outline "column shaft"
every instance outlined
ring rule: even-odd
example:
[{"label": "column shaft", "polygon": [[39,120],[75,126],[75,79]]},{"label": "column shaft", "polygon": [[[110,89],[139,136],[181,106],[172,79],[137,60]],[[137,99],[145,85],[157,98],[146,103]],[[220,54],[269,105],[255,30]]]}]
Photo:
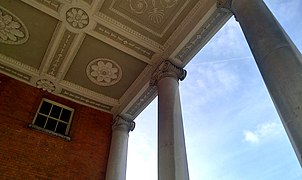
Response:
[{"label": "column shaft", "polygon": [[107,166],[106,179],[107,180],[125,180],[126,178],[127,155],[128,147],[128,140],[129,134],[128,136],[129,131],[134,129],[134,122],[125,120],[118,116],[113,125],[113,128],[111,142],[109,157]]},{"label": "column shaft", "polygon": [[188,166],[187,161],[185,142],[183,125],[182,118],[180,99],[179,89],[178,84],[178,79],[184,79],[186,72],[170,63],[169,61],[165,61],[159,68],[155,75],[156,82],[158,91],[158,180],[189,180]]},{"label": "column shaft", "polygon": [[263,78],[270,94],[284,126],[292,144],[301,165],[302,165],[302,160],[301,156],[302,152],[302,63],[302,58],[301,54],[270,11],[262,0],[232,0],[231,6],[231,10],[235,15],[244,33],[257,64]]}]

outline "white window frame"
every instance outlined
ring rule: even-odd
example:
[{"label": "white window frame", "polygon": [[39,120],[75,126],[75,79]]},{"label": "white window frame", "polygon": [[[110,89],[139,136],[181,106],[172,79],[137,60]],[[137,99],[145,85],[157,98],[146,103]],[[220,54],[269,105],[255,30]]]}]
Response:
[{"label": "white window frame", "polygon": [[[32,124],[29,124],[29,127],[33,128],[37,130],[63,138],[69,141],[70,141],[70,137],[68,136],[70,129],[71,124],[74,112],[74,109],[59,103],[45,98],[42,98],[38,109],[37,110],[34,118]],[[50,130],[49,130],[45,128],[49,119],[50,118],[57,121],[57,123],[56,127],[54,131]],[[62,108],[60,113],[59,118],[57,118],[50,116],[50,114],[54,105],[59,107]],[[65,109],[71,111],[71,112],[68,123],[60,119],[63,109]],[[36,120],[39,114],[47,118],[43,128],[37,125],[35,125]],[[51,108],[48,114],[44,114],[40,112],[43,102],[46,102],[51,104]],[[57,128],[58,122],[60,122],[66,124],[67,124],[67,126],[64,134],[59,133],[55,132]]]}]

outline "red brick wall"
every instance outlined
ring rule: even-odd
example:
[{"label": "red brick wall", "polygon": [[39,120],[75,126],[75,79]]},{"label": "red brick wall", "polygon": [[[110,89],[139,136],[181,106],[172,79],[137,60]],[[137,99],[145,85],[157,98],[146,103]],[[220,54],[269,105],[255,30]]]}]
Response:
[{"label": "red brick wall", "polygon": [[[106,168],[109,152],[111,136],[111,129],[112,115],[108,113],[102,112],[70,101],[53,95],[15,80],[4,75],[0,74],[0,179],[101,179],[105,179]],[[59,137],[55,137],[27,127],[32,121],[42,98],[46,98],[68,106],[75,109],[74,115],[69,134],[71,141],[69,142]]]}]

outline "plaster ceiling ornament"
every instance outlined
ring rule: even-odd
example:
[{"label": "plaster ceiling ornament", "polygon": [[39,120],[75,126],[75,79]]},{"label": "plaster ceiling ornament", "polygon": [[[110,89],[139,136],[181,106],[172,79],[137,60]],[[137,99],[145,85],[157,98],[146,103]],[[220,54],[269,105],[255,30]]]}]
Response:
[{"label": "plaster ceiling ornament", "polygon": [[39,88],[43,90],[44,91],[52,92],[55,91],[55,85],[50,81],[46,79],[41,79],[37,81],[36,84],[37,88]]},{"label": "plaster ceiling ornament", "polygon": [[74,28],[78,29],[82,29],[86,27],[89,23],[89,17],[88,15],[83,9],[79,8],[70,8],[66,13],[66,21]]},{"label": "plaster ceiling ornament", "polygon": [[28,39],[29,36],[28,31],[24,24],[19,18],[9,11],[5,9],[2,7],[0,7],[0,41],[1,43],[12,44],[21,44],[25,43]]},{"label": "plaster ceiling ornament", "polygon": [[121,79],[122,75],[122,71],[120,66],[115,62],[109,59],[105,58],[98,58],[96,59],[95,59],[89,63],[86,69],[86,73],[89,79],[96,84],[103,86],[110,86],[116,84]]},{"label": "plaster ceiling ornament", "polygon": [[[145,0],[128,0],[131,11],[137,14],[142,14],[147,13],[151,21],[155,24],[160,24],[162,21],[164,17],[164,11],[169,8],[171,8],[177,4],[178,0],[162,0],[158,1],[161,3],[157,4],[155,0],[151,0],[151,4],[147,4],[149,3]],[[150,5],[150,9],[149,7]]]}]

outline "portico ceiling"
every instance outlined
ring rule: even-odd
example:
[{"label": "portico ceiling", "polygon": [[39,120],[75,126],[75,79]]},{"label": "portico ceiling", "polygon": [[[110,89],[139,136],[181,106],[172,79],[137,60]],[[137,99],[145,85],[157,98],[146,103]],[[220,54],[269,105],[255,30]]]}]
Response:
[{"label": "portico ceiling", "polygon": [[162,60],[171,59],[176,65],[184,67],[190,60],[220,28],[231,15],[227,12],[216,8],[216,0],[0,0],[0,72],[29,84],[70,100],[117,115],[121,114],[133,119],[156,97],[156,88],[148,86],[153,71]]}]

